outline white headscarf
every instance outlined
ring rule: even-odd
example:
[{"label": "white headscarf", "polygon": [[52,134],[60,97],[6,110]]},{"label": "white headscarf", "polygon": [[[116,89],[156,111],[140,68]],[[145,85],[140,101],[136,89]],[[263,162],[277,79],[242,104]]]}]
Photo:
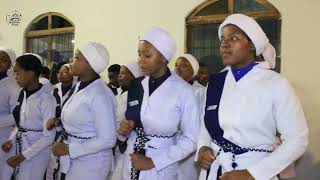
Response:
[{"label": "white headscarf", "polygon": [[[61,66],[62,67],[67,67],[69,70],[70,73],[71,69],[70,63],[67,63]],[[77,76],[73,76],[73,84],[74,84],[78,81],[78,77]]]},{"label": "white headscarf", "polygon": [[41,63],[43,66],[43,57],[38,54],[32,53],[26,53],[23,55],[32,55],[36,57]]},{"label": "white headscarf", "polygon": [[14,66],[16,58],[16,56],[15,52],[11,49],[3,47],[0,47],[0,51],[2,51],[6,53],[9,57],[11,62],[11,66]]},{"label": "white headscarf", "polygon": [[148,32],[144,34],[140,37],[140,41],[147,41],[153,45],[166,59],[168,61],[172,60],[173,57],[176,52],[177,48],[176,43],[172,36],[169,33],[162,29],[158,27],[152,27]]},{"label": "white headscarf", "polygon": [[198,74],[199,68],[199,64],[197,60],[193,55],[189,54],[182,54],[184,55],[179,56],[184,58],[191,64],[193,71],[193,77],[194,77]]},{"label": "white headscarf", "polygon": [[105,46],[99,43],[93,42],[88,42],[79,49],[83,55],[89,63],[92,68],[96,73],[100,73],[104,71],[107,67],[109,64],[109,60],[110,58],[109,53]]},{"label": "white headscarf", "polygon": [[138,62],[133,60],[134,61],[130,61],[128,64],[124,65],[124,66],[128,68],[129,71],[133,74],[135,78],[141,77],[142,75],[139,67]]},{"label": "white headscarf", "polygon": [[274,69],[276,65],[276,51],[274,47],[269,43],[268,43],[266,47],[265,46],[265,50],[262,53],[262,54],[263,57],[266,63],[267,61],[270,67],[268,68]]},{"label": "white headscarf", "polygon": [[64,64],[60,67],[67,67],[70,71],[70,64],[68,63]]},{"label": "white headscarf", "polygon": [[229,16],[228,16],[226,20],[220,25],[218,32],[219,38],[221,39],[222,32],[225,26],[229,25],[230,24],[234,25],[240,28],[250,39],[254,45],[256,50],[256,56],[262,55],[264,58],[269,64],[270,68],[275,68],[276,60],[276,53],[274,48],[269,42],[269,40],[263,30],[257,22],[252,18],[242,14],[234,14]]}]

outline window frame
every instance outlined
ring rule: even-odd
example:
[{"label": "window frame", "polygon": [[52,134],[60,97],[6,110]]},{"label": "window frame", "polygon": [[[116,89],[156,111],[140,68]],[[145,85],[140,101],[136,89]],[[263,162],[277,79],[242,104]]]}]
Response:
[{"label": "window frame", "polygon": [[[192,35],[192,28],[196,27],[197,26],[203,26],[213,24],[220,24],[230,15],[234,13],[234,1],[237,1],[235,0],[227,0],[228,2],[228,13],[226,14],[221,14],[201,16],[197,16],[198,13],[207,7],[221,0],[207,0],[197,6],[186,16],[185,21],[185,38],[184,49],[185,53],[191,53],[192,51],[192,42],[193,44]],[[281,26],[281,15],[279,11],[270,3],[266,0],[254,0],[258,3],[268,8],[268,10],[264,11],[249,11],[242,14],[244,14],[249,16],[255,19],[256,20],[276,20],[280,21],[280,28]],[[278,48],[279,54],[280,54],[281,44],[281,40],[280,38],[280,43]],[[277,55],[277,59],[278,57],[280,63],[281,61],[280,55]],[[280,70],[280,66],[282,65],[279,65],[279,72]],[[281,27],[280,29],[280,34],[281,32]],[[281,33],[280,35],[279,39],[280,37],[281,39]]]},{"label": "window frame", "polygon": [[[31,21],[29,25],[26,29],[25,36],[25,51],[27,52],[31,52],[28,41],[30,38],[34,38],[48,36],[48,57],[47,59],[49,65],[52,61],[51,56],[52,58],[51,52],[52,54],[52,36],[55,35],[71,33],[75,33],[75,26],[73,22],[68,18],[62,14],[61,13],[53,12],[48,12],[37,17],[33,20]],[[52,17],[54,16],[58,16],[64,19],[69,22],[72,26],[73,27],[53,28],[52,27]],[[34,23],[39,21],[43,18],[44,18],[47,17],[48,19],[48,29],[44,30],[30,30],[33,24]]]}]

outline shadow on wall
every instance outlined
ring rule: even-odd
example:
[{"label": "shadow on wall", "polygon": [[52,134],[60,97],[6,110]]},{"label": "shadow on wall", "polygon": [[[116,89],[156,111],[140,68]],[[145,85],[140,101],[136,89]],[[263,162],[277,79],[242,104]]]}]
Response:
[{"label": "shadow on wall", "polygon": [[315,159],[312,154],[309,148],[304,155],[297,161],[297,168],[296,166],[297,172],[297,177],[295,178],[289,179],[292,180],[320,180],[320,161],[315,162]]}]

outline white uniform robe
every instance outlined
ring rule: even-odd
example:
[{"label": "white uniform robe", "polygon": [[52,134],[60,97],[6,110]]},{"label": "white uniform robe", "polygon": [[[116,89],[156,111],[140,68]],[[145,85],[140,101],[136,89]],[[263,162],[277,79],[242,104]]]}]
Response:
[{"label": "white uniform robe", "polygon": [[[196,162],[195,161],[195,152],[194,152],[186,158],[180,161],[179,164],[178,180],[197,180],[199,176],[199,168]],[[199,111],[202,104],[203,104],[205,91],[205,87],[198,83],[199,82],[194,81],[194,82],[192,85],[197,102],[197,105],[193,107],[198,107]],[[200,120],[200,114],[199,116],[199,122]]]},{"label": "white uniform robe", "polygon": [[[118,146],[116,146],[114,156],[114,168],[108,179],[109,180],[121,180],[121,177],[123,172],[123,168],[125,155],[120,152]],[[118,94],[116,97],[118,105],[116,109],[116,117],[117,129],[119,129],[120,123],[121,121],[125,119],[125,114],[127,107],[127,99],[128,93],[126,90],[125,92]],[[119,138],[119,140],[126,140],[126,138],[123,139]]]},{"label": "white uniform robe", "polygon": [[[186,157],[195,151],[197,138],[199,130],[199,117],[198,108],[195,108],[196,100],[191,86],[176,74],[172,73],[149,97],[149,76],[145,77],[141,82],[144,92],[140,113],[141,121],[143,125],[145,133],[152,135],[163,136],[171,136],[178,133],[180,129],[182,133],[179,138],[173,137],[169,138],[147,137],[152,139],[145,144],[146,156],[152,159],[155,166],[156,167],[149,170],[141,171],[140,172],[139,180],[176,180],[178,171],[178,162]],[[125,180],[130,180],[131,165],[131,161],[129,154],[133,153],[133,144],[135,141],[137,136],[134,130],[130,135],[127,147],[122,179]],[[128,102],[129,104],[136,105],[134,102]]]},{"label": "white uniform robe", "polygon": [[[308,142],[308,130],[304,114],[298,98],[288,81],[277,73],[268,69],[264,69],[256,65],[256,66],[237,82],[236,81],[230,69],[227,73],[221,99],[219,105],[210,104],[206,109],[213,110],[220,106],[218,111],[220,127],[224,130],[224,138],[243,148],[271,149],[272,150],[276,142],[276,131],[280,133],[283,143],[276,148],[272,153],[258,152],[248,152],[240,155],[236,155],[235,160],[238,166],[235,170],[247,169],[256,180],[274,180],[279,179],[275,176],[278,174],[297,159],[305,152]],[[222,151],[217,157],[212,164],[208,180],[216,180],[217,168],[222,165],[222,174],[232,170],[232,156],[230,152],[226,153]],[[204,146],[208,146],[212,148],[215,154],[219,151],[219,147],[213,143],[211,138],[202,118],[199,138],[198,143],[198,149]],[[202,169],[199,180],[206,180],[207,171]]]},{"label": "white uniform robe", "polygon": [[[47,169],[46,172],[46,180],[52,180],[53,178],[54,171],[57,166],[58,166],[56,157],[52,154],[51,153],[51,158]],[[59,99],[60,104],[56,106],[59,106],[60,108],[67,99],[71,89],[66,92],[65,95],[62,95],[62,83],[60,82],[53,86],[53,90],[57,88],[58,90]],[[57,131],[61,131],[61,128],[59,127],[56,128]]]},{"label": "white uniform robe", "polygon": [[[60,98],[61,105],[61,107],[63,103],[67,98],[69,94],[70,90],[69,90],[64,94],[66,95],[62,95],[62,83],[60,82],[58,83],[53,86],[53,91],[56,87],[58,89],[58,93]],[[73,86],[75,83],[72,85]]]},{"label": "white uniform robe", "polygon": [[[42,88],[28,97],[29,98],[24,98],[21,108],[20,113],[20,127],[30,129],[44,130],[41,132],[29,132],[22,133],[22,153],[26,159],[20,164],[20,168],[19,173],[17,176],[17,180],[42,180],[49,162],[51,151],[51,144],[53,143],[55,135],[55,131],[47,131],[46,126],[47,121],[55,116],[56,101],[52,95],[48,93],[46,89],[42,85]],[[11,156],[15,155],[16,143],[17,127],[12,132],[10,137],[13,146],[9,152]],[[6,164],[2,175],[0,179],[3,180],[8,180],[12,174],[14,169]]]},{"label": "white uniform robe", "polygon": [[[15,106],[16,106],[17,100],[19,93],[20,88],[18,86],[15,80],[12,76],[8,76],[0,80],[0,144],[2,145],[9,137],[15,124],[15,121],[12,112]],[[6,164],[6,161],[9,157],[9,153],[6,153],[1,150],[0,151],[0,169],[3,169],[4,164]],[[1,172],[0,170],[0,178],[1,176],[2,170]]]},{"label": "white uniform robe", "polygon": [[74,136],[92,139],[81,139],[69,136],[68,139],[63,142],[69,145],[69,155],[61,156],[61,162],[60,171],[66,174],[66,180],[71,180],[106,179],[109,172],[112,166],[113,160],[112,148],[113,148],[116,142],[116,128],[115,115],[116,101],[114,96],[111,91],[106,85],[101,78],[99,78],[91,83],[86,87],[77,92],[80,82],[76,84],[75,92],[65,104],[62,110],[61,119],[66,132]]},{"label": "white uniform robe", "polygon": [[43,77],[39,77],[39,81],[43,86],[43,90],[44,88],[47,92],[51,93],[53,89],[53,86],[49,80]]},{"label": "white uniform robe", "polygon": [[198,104],[200,110],[200,106],[202,106],[205,100],[206,87],[200,84],[196,81],[195,80],[192,86],[194,90],[196,99],[197,100],[197,104]]}]

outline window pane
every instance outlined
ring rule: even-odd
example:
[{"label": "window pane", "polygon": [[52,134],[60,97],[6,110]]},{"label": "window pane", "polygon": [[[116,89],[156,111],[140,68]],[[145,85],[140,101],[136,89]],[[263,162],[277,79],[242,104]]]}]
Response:
[{"label": "window pane", "polygon": [[[220,46],[220,41],[218,37],[217,32],[219,24],[214,24],[210,25],[196,26],[191,28],[192,34],[192,42],[191,53],[202,63],[208,65],[210,71],[214,73],[219,71],[224,68],[219,48]],[[275,47],[277,53],[276,66],[275,71],[280,72],[281,67],[280,50],[280,38],[281,20],[259,20],[258,22],[262,28],[265,32],[269,39],[271,44]]]},{"label": "window pane", "polygon": [[209,68],[210,71],[214,73],[218,72],[224,68],[220,55],[219,46],[220,48],[220,41],[217,34],[219,24],[213,24],[211,25],[199,26],[193,27],[191,28],[192,34],[192,51],[191,53],[197,58],[199,62],[206,64]]},{"label": "window pane", "polygon": [[50,80],[52,84],[54,84],[58,83],[57,73],[59,70],[57,69],[57,65],[61,62],[68,62],[69,60],[73,55],[74,45],[72,42],[74,38],[74,33],[67,33],[65,34],[53,35],[52,38],[52,43],[51,58],[52,64],[51,75]]},{"label": "window pane", "polygon": [[[203,24],[201,25],[188,25],[187,31],[188,37],[187,36],[188,41],[187,45],[188,53],[192,53],[197,58],[199,62],[204,63],[208,66],[211,72],[219,72],[223,68],[224,68],[221,56],[220,55],[220,41],[217,34],[218,26],[221,24]],[[280,48],[281,20],[271,19],[269,17],[264,20],[259,20],[258,22],[264,30],[269,39],[271,44],[275,47],[277,53],[276,66],[275,71],[280,72],[281,64],[280,52]],[[272,10],[268,7],[261,3],[257,0],[233,0],[234,4],[234,13],[240,13],[257,12],[266,11],[270,12]],[[196,16],[200,16],[228,14],[228,0],[221,0],[209,5],[199,12]],[[206,17],[202,17],[203,20],[209,19]],[[259,17],[259,19],[264,19],[264,17]]]},{"label": "window pane", "polygon": [[48,28],[48,16],[45,17],[36,22],[33,22],[31,26],[30,31],[39,30],[47,30]]},{"label": "window pane", "polygon": [[205,16],[219,14],[227,14],[228,12],[228,0],[219,0],[219,1],[208,6],[199,12],[196,16]]},{"label": "window pane", "polygon": [[[279,20],[258,20],[259,25],[260,25],[266,34],[269,39],[270,43],[275,47],[276,51],[277,57],[280,57],[280,33],[281,25],[280,27],[281,21]],[[281,62],[280,58],[277,58],[276,62],[276,66],[275,70],[278,72],[280,72],[280,64],[281,66],[280,60]]]},{"label": "window pane", "polygon": [[43,36],[45,37],[29,38],[26,40],[28,41],[27,43],[29,47],[27,48],[30,50],[29,53],[34,53],[38,54],[43,57],[43,61],[41,62],[43,65],[44,66],[48,66],[48,36]]},{"label": "window pane", "polygon": [[72,27],[72,24],[70,23],[65,19],[59,16],[52,16],[52,28],[59,28],[68,27]]},{"label": "window pane", "polygon": [[74,38],[74,33],[68,33],[66,34],[56,35],[52,36],[52,46],[51,59],[54,64],[57,64],[61,62],[66,62],[73,56],[73,52],[74,48],[72,41]]},{"label": "window pane", "polygon": [[263,5],[259,3],[254,0],[234,0],[234,13],[242,13],[256,11],[266,11],[269,9]]}]

